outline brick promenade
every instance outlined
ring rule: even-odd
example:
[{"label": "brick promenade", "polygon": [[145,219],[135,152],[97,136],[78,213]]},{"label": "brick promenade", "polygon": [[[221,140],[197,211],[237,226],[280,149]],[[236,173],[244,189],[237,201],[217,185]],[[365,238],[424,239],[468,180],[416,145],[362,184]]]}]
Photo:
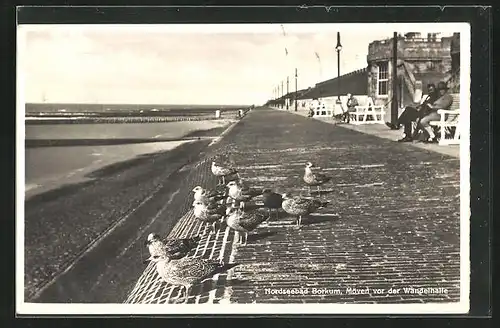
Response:
[{"label": "brick promenade", "polygon": [[[216,148],[226,150],[229,155],[228,160],[239,169],[241,177],[256,187],[269,187],[280,193],[285,192],[309,195],[302,181],[304,162],[312,161],[333,177],[332,182],[323,187],[329,191],[322,198],[331,201],[331,206],[303,219],[303,225],[300,229],[294,226],[294,220],[282,213],[279,220],[273,219],[259,227],[246,246],[233,244],[234,232],[224,227],[214,236],[210,236],[192,255],[210,258],[225,258],[241,264],[225,275],[220,275],[198,288],[198,293],[191,293],[190,302],[273,303],[327,302],[338,303],[387,303],[458,302],[460,273],[459,224],[459,159],[372,136],[331,124],[276,110],[254,109],[220,141]],[[125,302],[132,303],[165,303],[174,300],[177,289],[160,282],[151,264],[141,276]],[[190,210],[170,233],[172,237],[196,235],[202,228],[193,218]],[[423,287],[446,288],[448,293],[414,294],[402,290],[410,287],[419,288]],[[307,295],[278,293],[289,291],[291,287],[309,291]],[[348,288],[368,290],[368,294],[350,294]],[[326,291],[323,295],[313,294],[313,288]],[[390,288],[401,289],[399,293],[387,293]],[[212,177],[203,180],[211,184],[216,181]],[[374,289],[385,289],[378,294]]]}]

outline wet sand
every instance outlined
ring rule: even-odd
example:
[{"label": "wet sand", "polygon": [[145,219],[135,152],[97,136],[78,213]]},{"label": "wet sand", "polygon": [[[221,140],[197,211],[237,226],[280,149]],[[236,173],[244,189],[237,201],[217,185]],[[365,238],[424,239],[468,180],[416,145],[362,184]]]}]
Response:
[{"label": "wet sand", "polygon": [[25,177],[26,175],[25,190],[25,195],[26,199],[38,194],[62,187],[63,185],[84,182],[90,180],[89,174],[106,166],[119,162],[130,160],[138,156],[171,150],[189,141],[173,141],[171,142],[156,142],[136,144],[97,146],[55,147],[47,147],[30,149],[26,152]]}]

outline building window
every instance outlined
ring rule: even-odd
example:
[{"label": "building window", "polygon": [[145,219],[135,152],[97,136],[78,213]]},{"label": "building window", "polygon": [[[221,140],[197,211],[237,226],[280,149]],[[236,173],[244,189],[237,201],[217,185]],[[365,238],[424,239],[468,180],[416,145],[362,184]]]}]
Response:
[{"label": "building window", "polygon": [[389,83],[388,78],[388,62],[381,62],[378,64],[377,87],[377,95],[380,96],[387,96],[388,94],[388,87]]}]

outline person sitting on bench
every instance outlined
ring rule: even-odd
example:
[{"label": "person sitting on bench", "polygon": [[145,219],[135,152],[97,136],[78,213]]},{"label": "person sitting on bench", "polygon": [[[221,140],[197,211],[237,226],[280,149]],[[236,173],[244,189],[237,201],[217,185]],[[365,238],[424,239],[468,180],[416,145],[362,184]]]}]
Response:
[{"label": "person sitting on bench", "polygon": [[347,123],[350,123],[350,113],[356,111],[356,106],[360,105],[359,104],[356,98],[350,93],[348,93],[347,96],[347,104],[346,102],[347,109],[348,110],[343,113],[343,121]]},{"label": "person sitting on bench", "polygon": [[[395,130],[399,129],[402,124],[404,127],[404,134],[403,138],[398,140],[398,142],[411,142],[415,137],[419,129],[418,124],[419,126],[420,120],[431,110],[428,106],[438,99],[439,95],[434,84],[427,84],[428,93],[427,97],[423,99],[422,103],[415,107],[411,106],[407,106],[401,114],[395,124],[388,122],[385,123],[391,129]],[[412,135],[412,122],[417,122],[417,127]]]},{"label": "person sitting on bench", "polygon": [[438,143],[437,137],[434,132],[433,128],[430,124],[431,121],[440,121],[440,114],[438,113],[438,109],[449,110],[453,102],[453,98],[448,92],[448,88],[446,82],[439,82],[437,88],[439,94],[439,98],[431,104],[426,106],[430,109],[426,114],[420,121],[421,128],[426,132],[429,138],[423,142],[428,143]]}]

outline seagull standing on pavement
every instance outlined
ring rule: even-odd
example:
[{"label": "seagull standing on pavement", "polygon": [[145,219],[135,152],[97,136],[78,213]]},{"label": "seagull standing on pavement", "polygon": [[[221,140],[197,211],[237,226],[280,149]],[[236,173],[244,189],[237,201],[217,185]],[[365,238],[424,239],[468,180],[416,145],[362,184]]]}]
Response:
[{"label": "seagull standing on pavement", "polygon": [[264,205],[263,207],[268,209],[268,216],[270,219],[271,215],[271,211],[275,211],[278,219],[279,217],[279,211],[282,207],[283,198],[281,194],[274,192],[270,189],[264,189],[263,194],[263,201]]},{"label": "seagull standing on pavement", "polygon": [[305,168],[305,173],[304,171],[303,181],[307,184],[309,188],[309,192],[311,193],[311,186],[317,186],[317,190],[320,194],[320,190],[319,186],[324,184],[330,181],[331,179],[332,178],[324,174],[318,173],[313,172],[312,168],[316,167],[311,162],[307,162]]},{"label": "seagull standing on pavement", "polygon": [[228,226],[234,230],[238,232],[238,236],[239,238],[238,243],[246,245],[247,241],[248,233],[256,229],[258,225],[265,221],[267,217],[258,211],[256,210],[245,212],[239,208],[233,203],[226,220]]},{"label": "seagull standing on pavement", "polygon": [[185,291],[184,303],[187,303],[190,289],[193,284],[200,283],[206,279],[211,277],[216,274],[226,271],[237,265],[238,264],[227,264],[222,261],[211,260],[199,258],[191,258],[185,257],[178,260],[173,260],[164,255],[155,255],[150,257],[147,261],[151,261],[156,263],[156,269],[159,276],[166,282],[175,285],[181,286]]},{"label": "seagull standing on pavement", "polygon": [[201,237],[197,236],[189,238],[173,239],[161,238],[158,234],[150,233],[147,238],[145,244],[148,248],[149,252],[151,256],[158,255],[163,255],[167,256],[172,259],[179,259],[186,256],[190,250],[198,246],[198,244],[200,241]]},{"label": "seagull standing on pavement", "polygon": [[195,201],[199,201],[205,203],[215,203],[225,198],[225,192],[221,190],[216,189],[208,190],[210,189],[205,189],[200,186],[196,186],[192,191],[194,192],[194,199]]},{"label": "seagull standing on pavement", "polygon": [[219,181],[219,184],[225,185],[225,178],[230,175],[237,174],[238,176],[238,171],[235,169],[231,167],[227,166],[223,166],[218,164],[214,161],[212,163],[211,170],[214,175],[222,179],[222,181]]},{"label": "seagull standing on pavement", "polygon": [[282,207],[285,212],[291,215],[297,216],[297,226],[301,226],[302,217],[310,214],[321,208],[326,207],[330,202],[323,202],[316,199],[312,199],[299,197],[292,197],[285,193],[281,196],[283,196],[283,200]]},{"label": "seagull standing on pavement", "polygon": [[227,184],[229,197],[236,201],[240,202],[240,208],[244,208],[246,202],[262,194],[262,190],[260,189],[252,188],[248,186],[241,182],[232,181]]},{"label": "seagull standing on pavement", "polygon": [[213,204],[208,204],[198,201],[194,201],[193,204],[194,208],[193,213],[196,218],[201,221],[208,223],[212,223],[211,229],[213,233],[216,229],[216,222],[221,220],[225,217],[226,213],[226,207],[222,204],[215,203]]}]

